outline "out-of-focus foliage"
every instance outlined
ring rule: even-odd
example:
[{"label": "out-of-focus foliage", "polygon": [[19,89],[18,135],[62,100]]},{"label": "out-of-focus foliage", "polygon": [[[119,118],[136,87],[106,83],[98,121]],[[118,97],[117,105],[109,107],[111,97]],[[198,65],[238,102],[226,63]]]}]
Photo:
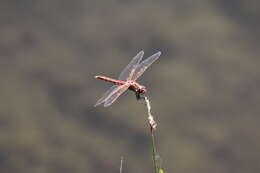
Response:
[{"label": "out-of-focus foliage", "polygon": [[0,9],[0,137],[0,173],[62,173],[119,172],[120,160],[121,155],[125,158],[123,172],[152,172],[151,150],[144,106],[135,100],[134,94],[129,92],[121,97],[109,108],[93,107],[94,103],[110,85],[104,82],[95,80],[93,76],[99,74],[105,74],[112,77],[117,77],[122,69],[138,51],[145,50],[145,58],[159,50],[163,55],[143,76],[139,82],[147,86],[152,102],[152,110],[159,124],[157,132],[157,144],[162,160],[162,167],[166,172],[195,173],[260,172],[260,139],[259,134],[260,104],[260,31],[260,3],[256,1],[233,0],[229,1],[206,0],[194,1],[183,0],[167,1],[141,1],[114,0],[98,1],[78,0],[74,1],[62,0],[26,1],[13,0],[1,2]]}]

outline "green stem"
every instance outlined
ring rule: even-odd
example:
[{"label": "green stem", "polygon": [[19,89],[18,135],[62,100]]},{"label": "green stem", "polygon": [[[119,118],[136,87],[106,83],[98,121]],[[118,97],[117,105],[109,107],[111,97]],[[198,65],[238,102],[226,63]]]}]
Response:
[{"label": "green stem", "polygon": [[155,142],[154,131],[152,127],[151,126],[150,130],[152,141],[152,151],[153,155],[152,153],[154,168],[154,172],[157,173],[158,173],[158,169],[156,161],[156,149]]}]

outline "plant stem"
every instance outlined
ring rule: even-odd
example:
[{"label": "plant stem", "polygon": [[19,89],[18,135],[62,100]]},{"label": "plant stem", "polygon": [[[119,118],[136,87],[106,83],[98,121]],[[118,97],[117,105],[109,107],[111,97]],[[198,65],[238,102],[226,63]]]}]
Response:
[{"label": "plant stem", "polygon": [[154,130],[151,126],[150,130],[152,141],[152,155],[154,167],[154,172],[157,173],[158,173],[158,169],[156,161],[156,152],[155,139],[154,134]]},{"label": "plant stem", "polygon": [[156,130],[157,124],[155,120],[154,119],[154,118],[151,113],[151,107],[150,102],[148,98],[144,96],[143,98],[145,101],[148,112],[148,119],[150,130],[151,137],[152,141],[152,155],[154,167],[154,172],[157,173],[158,173],[158,166],[156,162],[156,153],[157,155],[156,151],[155,140],[154,131]]},{"label": "plant stem", "polygon": [[121,156],[120,167],[120,173],[122,173],[123,167],[123,158],[124,160],[123,156]]}]

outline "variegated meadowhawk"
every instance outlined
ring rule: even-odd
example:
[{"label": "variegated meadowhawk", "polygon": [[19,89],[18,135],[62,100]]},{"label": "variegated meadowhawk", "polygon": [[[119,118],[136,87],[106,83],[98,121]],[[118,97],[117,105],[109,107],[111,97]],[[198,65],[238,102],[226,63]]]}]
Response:
[{"label": "variegated meadowhawk", "polygon": [[104,107],[108,107],[109,106],[123,93],[128,89],[134,91],[137,99],[140,99],[142,94],[145,94],[148,90],[143,86],[136,82],[136,81],[152,63],[158,59],[161,54],[161,52],[157,52],[157,53],[149,57],[145,60],[140,63],[141,60],[144,54],[143,50],[139,52],[123,70],[120,75],[119,74],[118,80],[103,76],[95,76],[95,78],[107,81],[116,84],[113,86],[105,92],[103,96],[98,100],[94,106],[97,106],[103,103],[104,103]]}]

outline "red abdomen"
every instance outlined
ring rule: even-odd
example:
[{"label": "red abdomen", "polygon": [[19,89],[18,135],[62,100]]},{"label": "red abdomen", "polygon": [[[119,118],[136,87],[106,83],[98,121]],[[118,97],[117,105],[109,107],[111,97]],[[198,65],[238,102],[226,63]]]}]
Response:
[{"label": "red abdomen", "polygon": [[99,79],[113,83],[117,85],[123,85],[127,82],[123,81],[114,79],[104,76],[95,76],[95,78]]}]

